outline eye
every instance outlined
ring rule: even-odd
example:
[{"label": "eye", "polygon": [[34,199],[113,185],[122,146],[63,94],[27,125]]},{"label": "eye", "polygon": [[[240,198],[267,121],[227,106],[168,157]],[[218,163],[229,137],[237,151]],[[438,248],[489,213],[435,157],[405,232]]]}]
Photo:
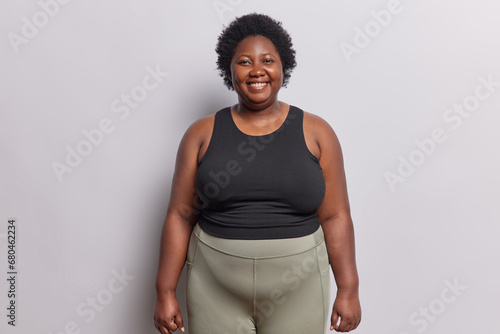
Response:
[{"label": "eye", "polygon": [[274,62],[274,60],[272,59],[266,59],[265,58],[264,63],[269,64]]},{"label": "eye", "polygon": [[238,64],[247,65],[245,64],[249,64],[251,63],[247,60],[242,60],[238,61]]}]

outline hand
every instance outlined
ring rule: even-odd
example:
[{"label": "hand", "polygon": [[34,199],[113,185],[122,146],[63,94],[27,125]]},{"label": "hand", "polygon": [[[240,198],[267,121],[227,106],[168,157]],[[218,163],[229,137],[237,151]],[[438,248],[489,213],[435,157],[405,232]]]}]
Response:
[{"label": "hand", "polygon": [[[361,308],[358,296],[344,296],[337,294],[333,307],[330,330],[334,330],[338,332],[348,332],[357,328],[361,320]],[[340,324],[337,327],[337,323],[340,316],[341,320]]]},{"label": "hand", "polygon": [[156,328],[159,332],[163,334],[167,334],[174,331],[179,328],[183,332],[185,331],[181,314],[179,306],[176,298],[175,293],[171,293],[164,296],[157,298],[155,307],[154,316],[154,323]]}]

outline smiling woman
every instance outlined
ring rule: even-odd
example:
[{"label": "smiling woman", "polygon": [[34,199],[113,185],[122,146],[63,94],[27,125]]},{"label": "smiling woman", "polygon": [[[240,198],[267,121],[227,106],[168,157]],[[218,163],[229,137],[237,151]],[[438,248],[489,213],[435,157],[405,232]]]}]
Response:
[{"label": "smiling woman", "polygon": [[250,36],[241,41],[236,48],[234,54],[231,64],[231,82],[240,99],[244,100],[253,110],[263,106],[267,106],[276,102],[278,93],[283,83],[283,70],[280,56],[273,44],[268,38],[261,36]]},{"label": "smiling woman", "polygon": [[283,86],[286,87],[291,75],[291,73],[296,66],[295,51],[292,45],[292,39],[280,23],[267,16],[258,14],[250,14],[241,17],[231,23],[218,38],[216,49],[218,55],[217,64],[220,76],[224,79],[224,83],[229,89],[233,89],[231,78],[231,64],[233,60],[234,52],[241,41],[250,36],[263,36],[270,40],[273,45],[273,49],[277,51],[283,66]]},{"label": "smiling woman", "polygon": [[187,303],[190,334],[218,333],[223,334],[257,332],[261,334],[288,333],[324,334],[328,318],[330,291],[329,266],[333,271],[338,289],[330,319],[330,329],[345,332],[355,329],[361,320],[361,311],[358,294],[358,277],[355,260],[353,223],[351,218],[341,148],[334,131],[324,119],[278,100],[279,89],[286,85],[296,64],[291,39],[280,23],[265,15],[249,14],[236,19],[219,36],[217,47],[219,70],[226,86],[237,93],[238,102],[197,121],[188,128],[179,146],[169,205],[162,235],[161,255],[156,284],[157,298],[154,317],[156,328],[162,333],[185,329],[175,292],[183,265],[187,264]]}]

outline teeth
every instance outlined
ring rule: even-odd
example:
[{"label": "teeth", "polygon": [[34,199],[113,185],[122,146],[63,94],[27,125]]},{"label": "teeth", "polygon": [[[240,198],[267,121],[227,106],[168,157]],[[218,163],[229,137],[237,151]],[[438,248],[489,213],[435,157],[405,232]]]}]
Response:
[{"label": "teeth", "polygon": [[268,83],[250,83],[250,86],[255,87],[262,87],[266,85]]}]

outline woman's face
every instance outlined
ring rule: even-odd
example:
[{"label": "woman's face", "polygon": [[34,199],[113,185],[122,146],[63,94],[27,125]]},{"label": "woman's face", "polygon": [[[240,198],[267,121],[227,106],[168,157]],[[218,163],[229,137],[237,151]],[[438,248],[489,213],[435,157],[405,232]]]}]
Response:
[{"label": "woman's face", "polygon": [[240,102],[243,102],[253,109],[264,108],[269,106],[277,101],[277,95],[283,83],[283,69],[281,60],[279,54],[274,45],[268,38],[259,35],[257,36],[250,36],[244,39],[238,44],[231,62],[231,80],[234,87],[239,96]]}]

